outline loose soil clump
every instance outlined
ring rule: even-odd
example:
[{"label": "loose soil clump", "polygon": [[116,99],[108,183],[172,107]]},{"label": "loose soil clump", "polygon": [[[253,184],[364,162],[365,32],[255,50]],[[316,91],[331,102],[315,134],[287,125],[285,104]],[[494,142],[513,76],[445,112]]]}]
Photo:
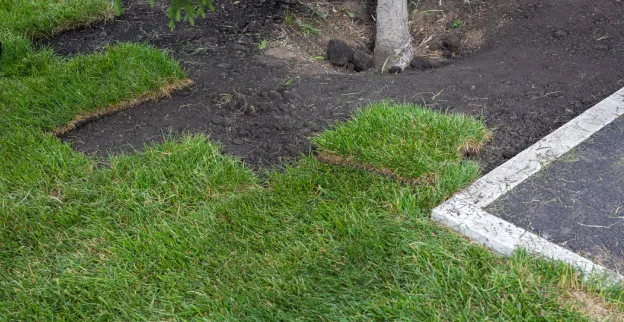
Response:
[{"label": "loose soil clump", "polygon": [[[97,50],[117,41],[141,41],[169,51],[180,60],[196,85],[157,102],[149,102],[132,109],[88,123],[62,137],[87,154],[101,154],[139,149],[146,143],[161,141],[169,133],[196,132],[207,134],[224,145],[226,152],[241,156],[254,165],[272,163],[313,150],[307,139],[337,121],[346,119],[355,110],[372,101],[387,99],[424,104],[433,109],[470,114],[484,118],[494,132],[493,140],[479,156],[489,169],[505,161],[624,85],[624,70],[618,67],[624,63],[624,3],[616,1],[587,2],[582,0],[474,0],[467,4],[460,0],[429,1],[422,1],[418,9],[412,9],[412,29],[416,54],[423,59],[413,62],[413,68],[399,74],[351,73],[314,58],[323,55],[329,40],[350,38],[323,34],[322,23],[314,24],[322,34],[303,34],[285,27],[284,20],[288,12],[294,12],[306,24],[312,24],[307,9],[286,1],[215,1],[216,11],[197,21],[197,26],[178,25],[175,32],[169,31],[163,7],[151,8],[143,1],[127,1],[125,13],[114,22],[65,33],[47,41],[58,53],[66,55]],[[364,51],[373,39],[361,30],[371,29],[370,21],[364,14],[350,19],[359,35],[366,38],[348,43],[353,49]],[[327,8],[353,4],[346,2],[320,3]],[[330,15],[349,15],[351,11],[329,10]],[[269,49],[261,50],[257,44],[268,39]],[[283,46],[275,45],[286,36],[290,39]]]}]

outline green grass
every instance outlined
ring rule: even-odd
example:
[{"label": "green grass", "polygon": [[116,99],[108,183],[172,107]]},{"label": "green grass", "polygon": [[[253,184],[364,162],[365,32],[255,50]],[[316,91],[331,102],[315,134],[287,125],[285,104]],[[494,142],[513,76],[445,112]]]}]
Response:
[{"label": "green grass", "polygon": [[[68,147],[62,145],[51,135],[45,133],[65,124],[77,116],[149,93],[184,77],[184,73],[177,62],[168,55],[152,47],[135,44],[120,44],[107,48],[104,52],[67,58],[58,57],[49,49],[36,50],[27,35],[42,26],[40,30],[51,33],[63,27],[109,15],[110,1],[53,1],[15,1],[3,2],[0,8],[1,26],[0,38],[3,44],[3,53],[0,60],[0,139],[4,143],[0,145],[0,164],[7,164],[0,168],[0,193],[9,192],[27,187],[35,189],[68,177],[57,177],[68,168],[81,172],[85,162],[72,157],[73,153]],[[25,15],[23,20],[9,18],[23,11],[28,11],[35,7],[40,9]],[[43,11],[51,13],[43,26],[40,21]],[[41,163],[50,158],[55,159],[50,163]],[[83,15],[80,10],[87,12],[87,16]]]},{"label": "green grass", "polygon": [[[365,320],[473,320],[586,320],[568,304],[562,304],[561,297],[572,290],[588,288],[565,264],[536,259],[519,252],[507,260],[428,220],[430,209],[478,176],[478,165],[462,159],[464,149],[479,145],[488,135],[482,123],[468,118],[437,113],[416,106],[381,103],[361,111],[355,119],[321,135],[316,141],[322,149],[408,177],[435,176],[428,184],[405,185],[379,175],[342,166],[328,165],[308,156],[280,172],[267,172],[261,179],[237,159],[222,154],[220,147],[202,136],[189,136],[147,148],[140,153],[95,160],[76,152],[48,132],[81,114],[143,95],[184,76],[176,61],[164,53],[143,45],[119,44],[100,53],[68,59],[57,57],[50,50],[34,51],[28,38],[35,23],[2,34],[6,52],[0,61],[0,242],[0,320],[181,320],[202,319],[214,321],[251,320]],[[603,294],[619,304],[623,301],[621,288]],[[44,33],[64,24],[41,28]],[[41,1],[43,6],[64,1]]]},{"label": "green grass", "polygon": [[98,167],[90,161],[53,141],[38,151],[44,164],[53,165],[63,158],[66,166],[56,168],[65,178],[38,189],[25,187],[0,196],[0,204],[4,205],[0,223],[3,228],[0,240],[0,315],[10,319],[48,320],[55,319],[82,320],[92,318],[130,320],[188,319],[202,317],[212,320],[333,320],[346,319],[471,320],[496,319],[529,320],[537,318],[576,320],[581,316],[557,304],[558,278],[570,276],[570,271],[560,264],[536,260],[519,253],[509,262],[432,223],[428,218],[429,209],[472,178],[430,186],[408,187],[369,173],[322,164],[309,158],[281,173],[271,173],[264,188],[246,167],[224,155],[203,137],[188,137],[180,142],[170,141],[138,155],[114,157],[107,167]]},{"label": "green grass", "polygon": [[[41,178],[48,176],[48,180],[55,180],[55,170],[62,172],[62,168],[68,165],[62,159],[55,166],[24,162],[29,159],[40,160],[45,157],[42,153],[55,155],[62,151],[70,154],[66,147],[59,150],[58,144],[53,144],[57,139],[43,131],[47,132],[70,121],[75,116],[148,93],[184,76],[177,62],[158,50],[143,45],[121,44],[107,49],[104,53],[65,59],[55,57],[49,52],[36,52],[32,54],[38,67],[31,68],[32,61],[27,59],[23,61],[23,65],[11,65],[12,70],[27,75],[22,77],[0,77],[0,139],[4,140],[0,148],[0,159],[10,166],[0,167],[0,192],[25,187],[36,187],[46,184]],[[39,145],[44,143],[57,148],[49,151]],[[11,46],[8,54],[4,59],[10,59]],[[58,156],[64,160],[67,155]]]},{"label": "green grass", "polygon": [[149,320],[205,318],[211,320],[488,320],[584,320],[580,314],[559,304],[557,296],[578,278],[565,265],[534,259],[520,252],[508,261],[429,221],[429,210],[477,175],[447,172],[433,185],[405,186],[372,173],[323,164],[308,157],[282,172],[270,172],[263,182],[241,163],[220,153],[220,149],[200,135],[151,147],[141,154],[113,157],[103,166],[75,152],[49,135],[21,131],[27,135],[12,137],[0,155],[0,168],[16,171],[11,177],[12,187],[0,195],[0,302],[0,315],[8,319],[46,320],[53,319],[81,320],[88,319]]},{"label": "green grass", "polygon": [[452,23],[450,27],[452,28],[450,29],[460,29],[464,24],[464,22],[460,19],[454,19]]},{"label": "green grass", "polygon": [[266,49],[268,44],[268,40],[264,39],[262,39],[257,45],[258,49],[262,50]]},{"label": "green grass", "polygon": [[112,18],[114,13],[112,2],[108,0],[2,0],[0,3],[0,25],[4,30],[5,28],[15,33],[35,37],[47,36],[69,28],[83,25],[87,25],[95,21],[99,21]]},{"label": "green grass", "polygon": [[489,133],[480,121],[461,115],[446,115],[413,105],[396,104],[389,102],[382,102],[373,105],[357,113],[352,121],[339,125],[334,131],[326,133],[314,140],[321,150],[345,156],[358,162],[369,164],[378,168],[391,169],[395,175],[412,178],[419,178],[425,176],[438,176],[447,171],[466,172],[473,176],[479,172],[479,165],[475,162],[463,160],[462,153],[467,150],[476,150],[488,137]]},{"label": "green grass", "polygon": [[156,49],[142,45],[120,44],[109,48],[104,53],[85,56],[81,55],[68,60],[56,58],[33,74],[26,77],[0,79],[0,86],[3,94],[0,98],[0,105],[13,124],[17,123],[49,130],[69,121],[78,114],[106,106],[125,98],[132,98],[165,85],[173,80],[182,78],[184,75],[176,61]]}]

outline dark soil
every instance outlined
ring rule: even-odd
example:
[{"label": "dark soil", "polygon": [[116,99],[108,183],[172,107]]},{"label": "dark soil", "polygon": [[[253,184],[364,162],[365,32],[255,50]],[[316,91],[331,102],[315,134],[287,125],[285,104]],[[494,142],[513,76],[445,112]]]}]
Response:
[{"label": "dark soil", "polygon": [[486,45],[471,55],[454,59],[452,63],[440,68],[425,70],[411,70],[398,74],[353,73],[313,74],[302,72],[307,69],[296,61],[282,61],[262,55],[256,44],[281,25],[286,0],[244,0],[235,5],[230,1],[215,1],[217,11],[198,21],[195,27],[179,25],[174,33],[169,31],[163,8],[151,9],[141,1],[133,0],[123,16],[115,21],[83,30],[68,32],[48,40],[58,53],[65,54],[95,50],[113,41],[143,41],[172,52],[183,64],[196,85],[188,90],[175,93],[171,98],[150,103],[89,123],[62,138],[72,142],[75,148],[89,154],[101,154],[142,148],[145,143],[159,141],[170,132],[204,132],[224,145],[226,152],[241,156],[253,164],[264,162],[276,163],[282,158],[297,155],[310,149],[308,138],[338,120],[346,119],[356,109],[376,100],[387,99],[425,104],[432,108],[481,116],[494,131],[494,139],[480,156],[488,170],[505,161],[624,85],[624,1],[616,0],[587,1],[583,0],[472,0],[469,5],[460,0],[443,0],[457,10],[472,11],[481,8],[492,17],[507,17],[504,27],[494,29],[485,35]]}]

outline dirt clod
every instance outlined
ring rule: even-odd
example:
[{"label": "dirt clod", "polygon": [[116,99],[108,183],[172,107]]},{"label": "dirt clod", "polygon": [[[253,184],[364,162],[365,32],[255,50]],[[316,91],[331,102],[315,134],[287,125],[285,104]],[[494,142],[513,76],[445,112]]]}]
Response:
[{"label": "dirt clod", "polygon": [[367,70],[373,67],[373,59],[362,51],[356,51],[353,58],[353,63],[355,70],[359,72]]},{"label": "dirt clod", "polygon": [[388,71],[389,73],[394,74],[401,73],[402,71],[402,69],[398,66],[392,66]]},{"label": "dirt clod", "polygon": [[327,58],[333,65],[340,66],[344,66],[353,60],[354,54],[353,49],[342,40],[333,39],[328,42],[327,53]]},{"label": "dirt clod", "polygon": [[433,68],[433,64],[427,59],[421,56],[416,56],[418,57],[414,57],[410,63],[410,65],[413,69],[420,70],[424,70]]},{"label": "dirt clod", "polygon": [[443,44],[445,48],[452,52],[457,52],[460,48],[461,44],[461,40],[459,36],[455,33],[452,33],[446,37],[443,41]]}]

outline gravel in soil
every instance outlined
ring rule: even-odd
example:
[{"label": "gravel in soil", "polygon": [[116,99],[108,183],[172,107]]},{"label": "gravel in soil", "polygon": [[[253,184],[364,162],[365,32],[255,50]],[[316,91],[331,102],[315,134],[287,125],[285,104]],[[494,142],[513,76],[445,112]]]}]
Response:
[{"label": "gravel in soil", "polygon": [[479,51],[453,58],[451,63],[435,69],[411,70],[398,74],[352,73],[309,73],[305,62],[294,59],[279,59],[263,54],[256,44],[282,25],[285,9],[291,1],[270,0],[260,1],[215,1],[217,11],[198,21],[195,27],[179,25],[173,34],[168,28],[168,22],[163,7],[151,8],[142,1],[135,0],[126,2],[126,12],[115,21],[82,30],[68,32],[45,41],[59,53],[66,55],[97,50],[117,41],[141,41],[169,51],[181,61],[196,85],[167,99],[149,103],[87,124],[64,136],[78,151],[100,155],[141,148],[147,143],[160,141],[170,133],[193,132],[205,133],[223,144],[226,152],[241,156],[251,164],[272,163],[313,150],[307,139],[337,121],[346,119],[356,109],[376,100],[389,99],[423,104],[436,109],[482,116],[494,131],[494,138],[480,156],[489,171],[624,85],[624,33],[624,3],[620,1],[544,0],[512,1],[507,0],[473,1],[467,5],[460,0],[449,0],[455,9],[469,11],[476,6],[488,6],[488,15],[509,17],[503,27],[493,29],[484,35],[485,44]]}]

